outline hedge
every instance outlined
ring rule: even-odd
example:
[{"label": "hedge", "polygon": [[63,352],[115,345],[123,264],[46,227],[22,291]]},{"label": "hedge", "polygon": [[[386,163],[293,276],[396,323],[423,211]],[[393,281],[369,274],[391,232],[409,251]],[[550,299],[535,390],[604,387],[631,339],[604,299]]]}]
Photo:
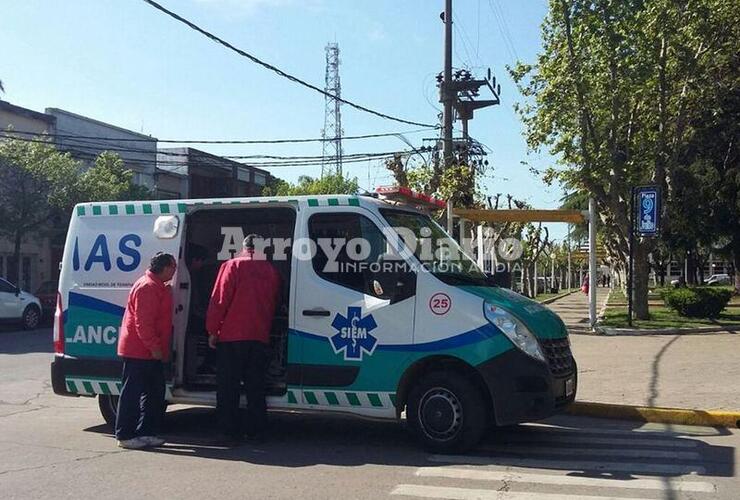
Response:
[{"label": "hedge", "polygon": [[731,298],[732,294],[731,290],[705,287],[694,287],[690,288],[681,288],[670,290],[666,290],[661,294],[666,305],[677,312],[680,316],[703,318],[716,318],[727,305]]}]

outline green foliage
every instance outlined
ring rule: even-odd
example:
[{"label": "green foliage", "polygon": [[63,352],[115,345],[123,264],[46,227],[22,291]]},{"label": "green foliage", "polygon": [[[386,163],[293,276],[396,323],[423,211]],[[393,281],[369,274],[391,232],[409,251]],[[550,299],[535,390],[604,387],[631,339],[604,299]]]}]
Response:
[{"label": "green foliage", "polygon": [[[603,0],[549,0],[549,12],[542,29],[542,50],[534,64],[519,64],[509,71],[525,98],[516,106],[524,122],[528,146],[533,150],[547,149],[559,159],[558,165],[546,170],[546,181],[558,181],[569,191],[587,193],[595,198],[602,220],[601,229],[609,254],[619,256],[623,266],[628,250],[630,188],[649,181],[663,186],[667,216],[674,226],[673,234],[684,240],[696,241],[702,231],[708,232],[707,214],[722,211],[711,207],[716,195],[695,206],[697,173],[687,177],[685,169],[695,161],[688,153],[705,143],[703,154],[718,170],[728,156],[720,176],[729,187],[719,203],[725,208],[737,202],[737,185],[729,172],[737,163],[737,116],[726,111],[736,109],[737,96],[740,43],[740,16],[737,3],[729,0],[702,0],[690,3],[661,0],[626,2]],[[638,241],[635,248],[638,315],[647,315],[647,255],[655,246],[651,240]],[[696,141],[711,123],[719,125],[710,136],[724,140]]]},{"label": "green foliage", "polygon": [[454,164],[445,169],[435,169],[433,165],[425,162],[419,162],[406,166],[400,157],[396,157],[386,162],[386,168],[391,171],[398,186],[407,187],[417,192],[423,193],[444,200],[450,200],[455,207],[479,207],[484,205],[484,195],[479,186],[484,173],[482,169],[469,165],[461,163]]},{"label": "green foliage", "polygon": [[133,172],[125,167],[124,161],[114,152],[105,151],[97,157],[94,166],[81,175],[80,182],[84,196],[84,201],[120,201],[150,199],[153,195],[146,187],[133,184]]},{"label": "green foliage", "polygon": [[59,211],[70,211],[80,195],[78,182],[79,176],[79,167],[75,160],[67,153],[60,153],[50,144],[40,142],[34,143],[8,139],[0,142],[0,232],[17,235],[24,232],[48,220]]},{"label": "green foliage", "polygon": [[727,305],[731,298],[732,294],[731,290],[712,288],[697,287],[695,288],[681,288],[663,291],[662,296],[664,301],[667,306],[675,310],[680,315],[689,317],[710,318],[716,318]]},{"label": "green foliage", "polygon": [[314,178],[307,176],[302,176],[298,178],[298,182],[294,184],[278,179],[265,186],[262,192],[262,196],[288,196],[311,195],[344,194],[356,194],[360,191],[356,178],[345,177],[337,172],[332,174],[328,174],[321,178]]}]

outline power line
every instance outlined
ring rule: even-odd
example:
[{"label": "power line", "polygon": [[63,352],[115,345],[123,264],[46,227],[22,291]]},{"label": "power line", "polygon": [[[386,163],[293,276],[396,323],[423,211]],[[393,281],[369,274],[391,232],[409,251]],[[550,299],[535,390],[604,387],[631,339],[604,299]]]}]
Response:
[{"label": "power line", "polygon": [[[97,157],[99,153],[90,150],[98,150],[124,153],[153,154],[176,158],[188,157],[188,153],[179,153],[170,151],[152,150],[146,150],[134,148],[121,148],[106,144],[87,142],[76,144],[72,143],[56,144],[47,140],[3,136],[0,132],[0,137],[7,137],[13,140],[24,142],[49,144],[53,145],[64,152],[68,152],[93,159]],[[213,155],[214,157],[232,160],[239,159],[252,159],[283,160],[285,161],[274,161],[241,163],[245,166],[279,166],[320,165],[322,160],[323,156],[290,156],[268,155]],[[351,153],[344,156],[351,162],[390,158],[396,155],[411,154],[411,151],[391,151],[387,152]],[[135,159],[124,158],[125,163],[164,165],[183,165],[183,161],[173,160],[161,160],[153,161],[141,159]],[[199,165],[207,164],[208,160],[195,158],[195,162]]]},{"label": "power line", "polygon": [[497,3],[493,0],[489,0],[488,2],[495,21],[498,27],[504,43],[504,46],[510,57],[514,62],[519,60],[515,45],[512,39],[503,11]]},{"label": "power line", "polygon": [[[30,131],[5,130],[1,133],[8,134],[28,135],[37,136],[48,136],[52,135],[58,138],[91,139],[121,142],[155,142],[177,144],[281,144],[323,142],[334,140],[332,138],[328,139],[320,138],[295,138],[264,140],[241,140],[237,139],[233,140],[228,139],[222,140],[166,139],[158,139],[153,137],[150,139],[120,138],[112,137],[65,134],[47,134]],[[357,135],[353,136],[343,136],[341,140],[356,140],[396,136],[400,134],[413,134],[437,129],[439,127],[426,127],[403,132],[397,132]]]},{"label": "power line", "polygon": [[402,119],[373,110],[339,97],[294,76],[289,74],[270,64],[263,61],[200,27],[192,22],[173,12],[167,9],[153,0],[142,0],[158,10],[218,43],[257,64],[293,82],[315,91],[325,96],[364,112],[369,113],[382,118],[411,125],[427,127],[434,127],[434,125]]},{"label": "power line", "polygon": [[[187,153],[182,153],[173,151],[155,150],[151,150],[129,147],[119,147],[105,143],[93,142],[86,140],[56,144],[47,140],[37,139],[33,139],[22,137],[12,137],[5,135],[5,132],[0,132],[0,137],[6,137],[15,140],[25,142],[51,144],[60,147],[90,149],[94,149],[115,152],[137,153],[148,154],[155,154],[173,157],[186,157],[191,156]],[[263,155],[217,155],[207,152],[203,152],[209,155],[227,159],[278,159],[282,160],[299,159],[311,159],[320,160],[324,157],[321,155],[317,156],[313,155],[309,156]],[[344,155],[348,158],[365,157],[384,156],[408,153],[405,151],[391,151],[387,152],[352,153]]]}]

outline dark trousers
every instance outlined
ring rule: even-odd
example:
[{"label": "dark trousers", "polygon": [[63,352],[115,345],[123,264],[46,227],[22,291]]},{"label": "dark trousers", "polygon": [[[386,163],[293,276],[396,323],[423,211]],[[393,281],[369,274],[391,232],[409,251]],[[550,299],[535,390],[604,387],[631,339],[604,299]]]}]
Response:
[{"label": "dark trousers", "polygon": [[[236,341],[217,343],[218,364],[217,375],[217,411],[222,432],[233,437],[239,436],[244,432],[248,435],[255,435],[264,430],[266,422],[265,380],[268,346],[258,341]],[[241,389],[241,383],[243,383],[247,399],[246,421],[244,423],[239,408]]]},{"label": "dark trousers", "polygon": [[124,357],[121,394],[119,399],[115,429],[116,439],[125,440],[140,436],[155,436],[159,430],[162,416],[165,408],[165,381],[163,363],[158,360],[143,360]]}]

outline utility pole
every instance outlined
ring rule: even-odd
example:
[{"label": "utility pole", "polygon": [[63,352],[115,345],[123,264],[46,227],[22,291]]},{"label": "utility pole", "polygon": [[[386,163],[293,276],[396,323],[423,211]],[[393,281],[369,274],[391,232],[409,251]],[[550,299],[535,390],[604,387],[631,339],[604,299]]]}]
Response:
[{"label": "utility pole", "polygon": [[[453,72],[452,51],[453,44],[452,35],[453,20],[452,9],[452,0],[445,0],[445,10],[440,16],[444,24],[444,69],[437,77],[440,90],[440,102],[443,106],[442,127],[442,157],[441,168],[446,169],[451,166],[455,158],[453,150],[462,149],[461,158],[467,162],[471,143],[468,132],[468,122],[472,119],[475,110],[494,105],[500,104],[500,86],[496,84],[496,79],[492,78],[490,68],[485,78],[477,79],[473,78],[470,72],[463,69]],[[456,115],[462,122],[462,148],[455,146],[453,136],[453,124]],[[483,86],[489,87],[495,99],[487,100],[476,100]]]},{"label": "utility pole", "polygon": [[455,96],[451,89],[452,75],[452,0],[445,0],[445,10],[442,16],[444,24],[444,59],[443,80],[440,86],[440,101],[443,105],[443,168],[445,169],[451,166],[453,157],[453,107]]},{"label": "utility pole", "polygon": [[592,196],[589,200],[589,264],[589,317],[591,329],[595,326],[596,320],[596,302],[597,280],[597,272],[596,268],[597,264],[596,253],[596,218],[596,204],[595,200]]},{"label": "utility pole", "polygon": [[572,287],[572,281],[571,258],[571,226],[572,225],[568,224],[568,237],[567,235],[568,247],[567,245],[568,254],[567,259],[568,257],[567,265],[568,269],[567,284],[567,288],[570,290]]}]

